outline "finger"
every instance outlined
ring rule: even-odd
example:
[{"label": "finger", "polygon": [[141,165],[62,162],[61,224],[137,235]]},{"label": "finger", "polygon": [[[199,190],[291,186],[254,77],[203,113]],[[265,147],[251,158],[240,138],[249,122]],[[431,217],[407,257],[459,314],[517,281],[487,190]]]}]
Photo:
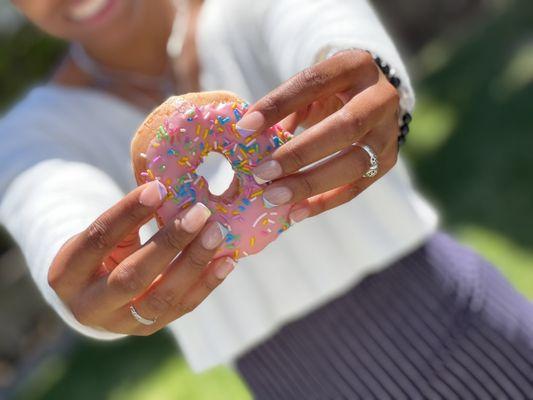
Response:
[{"label": "finger", "polygon": [[371,82],[377,80],[379,72],[370,54],[363,51],[354,50],[344,52],[335,57],[316,64],[297,74],[272,91],[253,105],[235,127],[242,133],[248,135],[254,132],[263,130],[273,125],[292,113],[304,108],[318,98],[331,95],[345,90],[349,87],[355,87],[360,91],[369,86]]},{"label": "finger", "polygon": [[[298,126],[301,126],[307,128],[318,123],[341,108],[347,101],[343,103],[340,97],[341,93],[335,96],[326,97],[316,101],[314,101],[305,108],[291,114],[286,117],[281,121],[279,123],[285,131],[294,132]],[[348,96],[347,93],[351,93],[352,88],[347,91],[343,92],[342,96]]]},{"label": "finger", "polygon": [[49,275],[49,284],[64,298],[78,291],[101,265],[105,257],[129,234],[151,218],[157,207],[161,205],[167,193],[166,187],[157,181],[151,181],[135,189],[96,219],[89,227],[66,243],[61,252],[61,259],[51,267]]},{"label": "finger", "polygon": [[398,100],[398,93],[390,84],[384,85],[379,84],[371,87],[360,93],[351,100],[341,109],[305,131],[277,149],[270,158],[263,162],[252,171],[258,182],[270,181],[297,171],[304,167],[347,147],[356,142],[373,128],[380,125],[394,115]]},{"label": "finger", "polygon": [[108,274],[110,272],[127,257],[136,251],[141,247],[140,235],[139,234],[139,229],[135,229],[135,230],[131,232],[118,244],[115,247],[107,257],[105,257],[103,263]]},{"label": "finger", "polygon": [[378,174],[372,178],[362,178],[348,184],[333,189],[301,201],[295,204],[291,209],[289,217],[292,223],[296,223],[310,217],[318,215],[329,210],[337,207],[352,200],[383,176],[396,164],[398,154],[397,149],[397,144],[394,139],[389,144],[385,150],[380,161],[380,168]]},{"label": "finger", "polygon": [[188,244],[192,242],[206,222],[210,215],[210,211],[201,203],[197,203],[184,213],[155,234],[151,239],[136,252],[126,258],[107,276],[103,277],[91,284],[84,295],[73,304],[71,308],[87,308],[90,304],[93,311],[89,318],[93,321],[99,320],[102,313],[111,310],[116,309],[147,290],[156,278]]},{"label": "finger", "polygon": [[[341,109],[344,104],[337,95],[328,97],[315,101],[308,107],[308,111],[305,119],[300,122],[300,125],[305,128],[308,128],[318,123],[332,114]],[[358,89],[351,89],[355,92],[359,93],[361,91]],[[353,97],[352,95],[350,99]]]},{"label": "finger", "polygon": [[128,234],[114,249],[111,253],[115,261],[119,263],[125,258],[134,252],[138,250],[141,246],[139,231],[140,230],[136,229]]},{"label": "finger", "polygon": [[183,296],[191,287],[197,283],[204,273],[207,265],[211,262],[219,246],[223,241],[227,233],[227,229],[217,222],[213,222],[206,227],[202,232],[179,256],[148,290],[139,297],[135,299],[135,305],[141,314],[150,318],[157,318],[169,311],[175,309],[180,309],[184,307],[181,301]]},{"label": "finger", "polygon": [[144,222],[151,218],[155,210],[162,202],[167,193],[166,188],[158,181],[152,181],[135,189],[101,215],[87,228],[70,242],[68,252],[65,258],[66,263],[70,265],[69,261],[75,261],[67,273],[74,275],[81,279],[87,277],[109,252],[115,248],[120,242],[135,230]]},{"label": "finger", "polygon": [[[225,257],[212,261],[199,278],[181,297],[178,303],[178,306],[170,309],[155,320],[156,321],[153,325],[147,326],[138,323],[131,315],[129,308],[124,308],[122,312],[123,327],[130,330],[137,335],[149,335],[161,329],[173,321],[196,309],[224,280],[233,270],[236,264],[231,257]],[[138,308],[137,303],[135,306],[140,315],[146,318]]]},{"label": "finger", "polygon": [[305,109],[292,113],[286,117],[279,123],[285,131],[292,132],[294,132],[303,120],[307,117],[307,113]]},{"label": "finger", "polygon": [[[228,257],[212,261],[200,281],[187,292],[183,296],[181,302],[184,306],[170,310],[165,314],[156,319],[154,323],[150,325],[144,325],[137,321],[133,316],[130,309],[130,304],[127,304],[107,316],[102,322],[100,327],[108,331],[113,332],[131,335],[139,335],[144,336],[153,334],[166,326],[173,321],[193,310],[208,297],[211,292],[222,283],[225,278],[235,267],[235,261]],[[139,315],[146,319],[151,319],[146,317],[138,309],[137,305],[134,306]]]},{"label": "finger", "polygon": [[[368,154],[358,146],[352,145],[336,155],[306,170],[275,181],[265,189],[262,196],[265,204],[269,208],[293,202],[297,202],[346,184],[351,183],[361,178],[368,169],[369,165]],[[382,147],[371,144],[377,142],[371,132],[365,142],[378,154],[378,159]]]},{"label": "finger", "polygon": [[207,298],[225,279],[234,269],[237,263],[230,257],[225,257],[214,261],[209,265],[209,269],[203,274],[201,278],[185,295],[181,302],[182,306],[180,310],[175,311],[168,316],[167,323],[183,315],[184,312],[191,312]]}]

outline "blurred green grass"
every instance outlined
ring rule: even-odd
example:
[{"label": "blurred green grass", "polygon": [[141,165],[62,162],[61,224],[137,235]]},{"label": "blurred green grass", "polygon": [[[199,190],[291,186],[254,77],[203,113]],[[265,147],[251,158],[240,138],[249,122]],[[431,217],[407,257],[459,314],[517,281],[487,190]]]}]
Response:
[{"label": "blurred green grass", "polygon": [[[405,150],[416,178],[423,190],[442,212],[444,226],[465,243],[473,247],[498,266],[521,292],[533,300],[533,248],[532,221],[533,187],[530,181],[533,168],[533,37],[530,23],[533,19],[533,8],[530,0],[506,2],[492,17],[459,34],[450,26],[449,31],[432,42],[410,61],[422,75],[417,85],[419,99],[410,137]],[[221,367],[196,376],[188,369],[169,335],[164,332],[148,338],[132,338],[114,343],[104,344],[83,340],[67,355],[50,359],[36,370],[17,399],[130,399],[141,400],[164,399],[248,399],[249,395],[237,376],[227,368]],[[53,41],[49,51],[41,51],[39,61],[44,65],[62,45]],[[5,71],[0,69],[0,76],[6,79]]]},{"label": "blurred green grass", "polygon": [[488,21],[475,27],[459,44],[446,35],[434,41],[413,60],[415,64],[425,69],[425,76],[418,85],[419,105],[414,117],[413,130],[407,150],[417,182],[442,212],[444,225],[465,243],[471,245],[501,269],[517,288],[529,298],[533,298],[533,188],[531,181],[533,166],[533,25],[533,4],[527,0],[509,2]]},{"label": "blurred green grass", "polygon": [[93,400],[97,399],[122,400],[150,400],[173,399],[202,400],[250,399],[245,387],[229,368],[219,367],[202,374],[194,374],[187,366],[184,359],[180,357],[173,338],[166,332],[160,332],[147,338],[129,338],[113,343],[106,343],[84,340],[76,346],[73,352],[66,357],[59,356],[50,358],[38,368],[16,398],[21,399],[45,399],[56,400],[60,399]]},{"label": "blurred green grass", "polygon": [[51,72],[51,66],[54,66],[66,47],[63,42],[44,35],[32,25],[24,24],[21,28],[12,33],[0,35],[0,110],[5,110],[16,99],[21,96],[28,87],[39,82]]}]

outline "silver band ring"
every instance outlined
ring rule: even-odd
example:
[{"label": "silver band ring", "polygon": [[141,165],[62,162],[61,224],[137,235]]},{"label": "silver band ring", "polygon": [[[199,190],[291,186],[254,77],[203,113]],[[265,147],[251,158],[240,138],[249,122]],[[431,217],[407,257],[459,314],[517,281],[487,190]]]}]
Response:
[{"label": "silver band ring", "polygon": [[377,174],[379,170],[379,164],[378,159],[376,154],[370,146],[365,144],[355,143],[354,145],[359,147],[367,153],[369,157],[370,166],[369,168],[362,176],[366,178],[371,178],[377,175]]},{"label": "silver band ring", "polygon": [[155,323],[157,319],[147,319],[141,316],[133,304],[131,304],[130,307],[130,311],[131,315],[135,318],[136,321],[143,325],[149,326]]}]

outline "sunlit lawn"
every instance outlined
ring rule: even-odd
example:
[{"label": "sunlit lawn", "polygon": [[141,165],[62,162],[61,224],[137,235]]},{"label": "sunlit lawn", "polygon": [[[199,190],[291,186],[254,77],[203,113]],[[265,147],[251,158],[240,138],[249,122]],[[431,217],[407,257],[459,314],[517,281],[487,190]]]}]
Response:
[{"label": "sunlit lawn", "polygon": [[215,400],[230,399],[249,399],[247,391],[240,381],[229,369],[221,367],[199,375],[191,372],[178,352],[173,339],[167,333],[159,333],[147,338],[129,338],[113,344],[103,344],[91,341],[80,343],[68,357],[51,358],[38,370],[19,397],[24,399],[77,400],[98,400],[102,399],[123,400],[211,399]]},{"label": "sunlit lawn", "polygon": [[[533,186],[530,181],[533,168],[533,45],[529,24],[533,17],[528,11],[530,0],[524,0],[521,7],[510,7],[498,18],[474,29],[468,38],[459,42],[445,38],[435,41],[412,61],[424,74],[419,86],[419,104],[406,151],[410,157],[412,169],[424,191],[443,212],[443,224],[463,242],[475,248],[498,266],[523,294],[533,299],[533,245],[532,224]],[[99,399],[128,400],[174,399],[228,399],[237,400],[250,398],[246,390],[232,371],[222,367],[200,375],[194,375],[189,371],[171,339],[164,333],[150,338],[134,339],[104,345],[83,341],[66,357],[51,359],[36,372],[19,398],[32,399]]]}]

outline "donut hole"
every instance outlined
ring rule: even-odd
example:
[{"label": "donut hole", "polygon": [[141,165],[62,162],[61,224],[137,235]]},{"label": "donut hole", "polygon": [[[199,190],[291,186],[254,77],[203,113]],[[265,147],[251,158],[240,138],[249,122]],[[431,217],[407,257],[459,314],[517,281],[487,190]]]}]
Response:
[{"label": "donut hole", "polygon": [[220,153],[212,151],[206,155],[197,170],[197,174],[204,177],[208,183],[208,189],[212,196],[222,196],[230,187],[234,180],[235,174],[229,161]]}]

